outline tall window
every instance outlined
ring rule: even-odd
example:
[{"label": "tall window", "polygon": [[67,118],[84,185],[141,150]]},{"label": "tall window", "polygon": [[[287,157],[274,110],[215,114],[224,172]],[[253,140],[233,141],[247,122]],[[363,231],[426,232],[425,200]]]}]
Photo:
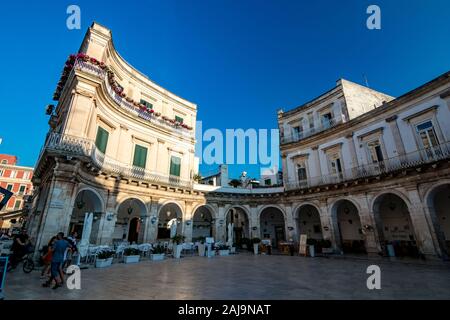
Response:
[{"label": "tall window", "polygon": [[18,171],[12,170],[10,174],[10,178],[16,178],[17,172]]},{"label": "tall window", "polygon": [[147,157],[147,153],[148,149],[145,147],[139,145],[135,145],[135,148],[133,162],[133,166],[139,167],[145,169],[146,165]]},{"label": "tall window", "polygon": [[375,140],[367,143],[367,147],[370,159],[371,162],[374,163],[382,162],[384,159],[381,147],[379,140]]},{"label": "tall window", "polygon": [[170,175],[175,176],[180,176],[180,172],[181,160],[179,157],[173,156],[171,157],[170,168]]},{"label": "tall window", "polygon": [[24,194],[26,189],[26,186],[25,185],[21,185],[19,189],[19,194]]},{"label": "tall window", "polygon": [[308,116],[309,127],[310,129],[314,129],[314,120],[313,113],[309,113]]},{"label": "tall window", "polygon": [[423,149],[424,148],[429,148],[437,146],[439,143],[433,125],[431,121],[427,121],[423,123],[416,126],[417,130]]},{"label": "tall window", "polygon": [[142,104],[148,108],[149,109],[153,109],[153,104],[152,104],[148,102],[143,99],[141,99],[140,102]]},{"label": "tall window", "polygon": [[331,125],[332,118],[332,114],[330,113],[325,113],[327,114],[323,114],[321,120],[322,118],[322,123],[324,128],[329,128]]},{"label": "tall window", "polygon": [[301,138],[302,134],[302,127],[300,126],[295,126],[297,127],[293,127],[293,134],[294,138]]},{"label": "tall window", "polygon": [[21,200],[16,200],[14,205],[14,209],[16,210],[20,209],[21,204]]},{"label": "tall window", "polygon": [[303,181],[307,180],[307,174],[306,167],[304,163],[297,165],[297,173],[298,179],[299,181]]},{"label": "tall window", "polygon": [[2,170],[4,169],[0,169],[0,177],[3,176],[4,171]]},{"label": "tall window", "polygon": [[338,174],[342,172],[341,160],[340,159],[339,154],[333,154],[329,156],[330,166],[330,173],[333,174]]},{"label": "tall window", "polygon": [[439,147],[439,141],[437,137],[436,133],[431,120],[418,124],[416,127],[422,149],[425,149],[425,153],[426,157],[432,157],[441,155],[441,151]]},{"label": "tall window", "polygon": [[182,117],[176,116],[175,117],[175,121],[181,123],[183,123],[184,119]]},{"label": "tall window", "polygon": [[7,190],[10,191],[12,191],[13,187],[13,185],[12,184],[8,184],[7,186]]},{"label": "tall window", "polygon": [[101,127],[98,127],[98,129],[95,144],[98,149],[103,153],[107,152],[106,151],[108,140],[109,134],[110,133]]}]

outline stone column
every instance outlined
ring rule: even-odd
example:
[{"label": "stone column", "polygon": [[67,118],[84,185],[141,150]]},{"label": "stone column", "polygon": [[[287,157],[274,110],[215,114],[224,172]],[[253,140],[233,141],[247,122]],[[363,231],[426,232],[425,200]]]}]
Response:
[{"label": "stone column", "polygon": [[[261,237],[260,233],[260,229],[258,213],[258,208],[257,204],[251,204],[250,207],[249,228],[250,226],[250,239],[256,237],[260,238]],[[256,230],[252,230],[255,228],[256,226]]]},{"label": "stone column", "polygon": [[183,235],[185,236],[185,240],[186,242],[190,242],[192,241],[193,223],[193,214],[192,209],[193,207],[193,203],[187,201],[185,205],[185,216],[183,219],[184,226]]},{"label": "stone column", "polygon": [[386,119],[386,121],[389,125],[393,136],[398,156],[402,156],[405,155],[405,150],[404,146],[399,129],[397,121],[397,114]]},{"label": "stone column", "polygon": [[294,218],[294,214],[292,208],[292,204],[288,204],[286,205],[285,206],[285,224],[286,240],[291,241],[291,240],[297,242],[299,238],[296,225]]},{"label": "stone column", "polygon": [[157,241],[158,227],[159,219],[158,215],[159,203],[159,199],[157,198],[152,198],[150,205],[146,227],[144,234],[143,241],[145,243],[153,243]]},{"label": "stone column", "polygon": [[314,157],[315,165],[317,169],[317,174],[313,176],[315,177],[321,177],[322,175],[321,166],[320,157],[318,149],[318,145],[314,146],[313,145],[312,149]]},{"label": "stone column", "polygon": [[407,189],[409,199],[411,203],[411,207],[409,208],[411,220],[414,230],[417,245],[422,254],[423,254],[428,258],[436,259],[439,251],[435,247],[433,241],[433,237],[430,231],[430,225],[431,221],[428,221],[425,212],[423,204],[418,191],[416,187],[412,188]]},{"label": "stone column", "polygon": [[351,162],[351,168],[355,168],[358,167],[358,161],[353,137],[354,135],[353,131],[345,136],[347,140],[350,152]]},{"label": "stone column", "polygon": [[358,203],[360,207],[360,211],[359,214],[365,245],[366,250],[369,257],[377,257],[379,252],[381,251],[381,247],[377,240],[375,232],[376,229],[375,220],[369,206],[368,200],[366,195],[360,195],[353,197]]},{"label": "stone column", "polygon": [[321,201],[319,207],[319,212],[322,231],[323,239],[326,240],[330,240],[332,244],[333,248],[337,249],[338,245],[334,236],[334,229],[332,223],[331,218],[328,212],[328,207],[326,202],[325,201]]},{"label": "stone column", "polygon": [[287,159],[287,155],[285,154],[283,154],[281,155],[282,159],[282,164],[283,182],[284,186],[286,186],[288,185],[289,175]]},{"label": "stone column", "polygon": [[[42,213],[43,215],[39,232],[35,241],[35,245],[38,250],[44,245],[47,244],[50,239],[59,232],[67,233],[72,212],[73,205],[72,201],[75,184],[68,181],[58,180],[58,178],[54,177],[50,191],[47,197],[47,204]],[[55,172],[57,170],[58,164],[55,169]],[[37,250],[35,254],[39,254]]]},{"label": "stone column", "polygon": [[221,241],[225,242],[226,240],[226,216],[225,207],[220,205],[219,205],[217,218],[215,221],[215,231],[216,229],[215,236],[216,237],[215,241]]}]

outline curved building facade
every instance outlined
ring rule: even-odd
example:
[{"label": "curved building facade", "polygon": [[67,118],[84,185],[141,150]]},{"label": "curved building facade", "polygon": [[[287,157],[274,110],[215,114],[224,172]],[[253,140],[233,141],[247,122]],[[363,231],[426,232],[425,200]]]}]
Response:
[{"label": "curved building facade", "polygon": [[177,224],[177,233],[185,235],[187,241],[208,235],[225,242],[229,223],[233,222],[235,242],[254,237],[271,239],[275,247],[281,241],[298,241],[300,233],[318,241],[328,240],[336,253],[357,253],[375,255],[386,252],[391,244],[399,255],[414,256],[447,257],[450,244],[450,142],[450,77],[447,73],[397,99],[345,80],[338,81],[336,87],[310,102],[292,110],[278,113],[284,187],[245,189],[197,184],[193,181],[199,164],[194,155],[197,106],[157,85],[132,67],[115,51],[110,30],[94,23],[88,31],[78,53],[68,58],[54,97],[58,102],[49,122],[50,128],[36,166],[33,181],[35,190],[33,208],[27,225],[39,248],[58,232],[82,231],[86,213],[92,214],[92,229],[89,243],[108,244],[123,240],[140,243],[169,238],[168,225],[175,220]]}]

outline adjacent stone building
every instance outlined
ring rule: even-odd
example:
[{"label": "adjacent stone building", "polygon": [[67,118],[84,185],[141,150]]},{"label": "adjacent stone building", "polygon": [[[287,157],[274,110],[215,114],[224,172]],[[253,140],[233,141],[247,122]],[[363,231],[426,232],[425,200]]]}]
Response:
[{"label": "adjacent stone building", "polygon": [[275,247],[283,241],[297,242],[301,233],[317,241],[328,240],[335,253],[386,254],[391,245],[397,255],[439,257],[447,257],[450,240],[450,170],[449,166],[450,110],[450,72],[398,98],[393,97],[345,80],[339,80],[336,87],[310,102],[290,111],[278,113],[283,171],[283,186],[247,189],[232,188],[218,180],[227,178],[226,172],[211,176],[206,185],[194,183],[198,163],[194,155],[197,106],[157,85],[126,62],[115,50],[110,30],[95,23],[89,29],[78,53],[68,58],[54,97],[59,102],[54,109],[49,106],[50,126],[33,178],[35,190],[32,213],[28,226],[39,247],[58,231],[82,231],[86,213],[94,214],[90,243],[111,244],[117,241],[152,242],[169,238],[168,224],[176,218],[177,233],[185,235],[187,242],[206,235],[225,242],[229,223],[233,223],[235,242],[254,237],[270,239]]}]

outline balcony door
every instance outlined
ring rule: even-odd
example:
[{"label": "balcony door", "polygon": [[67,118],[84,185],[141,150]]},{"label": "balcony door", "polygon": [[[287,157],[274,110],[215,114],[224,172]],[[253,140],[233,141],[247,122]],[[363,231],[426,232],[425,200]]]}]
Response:
[{"label": "balcony door", "polygon": [[382,149],[380,141],[377,139],[378,140],[371,141],[367,143],[367,148],[368,154],[369,164],[371,164],[373,168],[374,169],[378,171],[384,168],[384,158]]},{"label": "balcony door", "polygon": [[342,167],[340,156],[339,154],[333,154],[329,156],[330,173],[332,178],[332,182],[336,182],[341,181],[343,180]]},{"label": "balcony door", "polygon": [[419,138],[420,146],[422,150],[422,157],[428,160],[428,159],[433,160],[431,159],[439,158],[442,154],[437,136],[431,120],[430,120],[420,124],[416,126]]}]

